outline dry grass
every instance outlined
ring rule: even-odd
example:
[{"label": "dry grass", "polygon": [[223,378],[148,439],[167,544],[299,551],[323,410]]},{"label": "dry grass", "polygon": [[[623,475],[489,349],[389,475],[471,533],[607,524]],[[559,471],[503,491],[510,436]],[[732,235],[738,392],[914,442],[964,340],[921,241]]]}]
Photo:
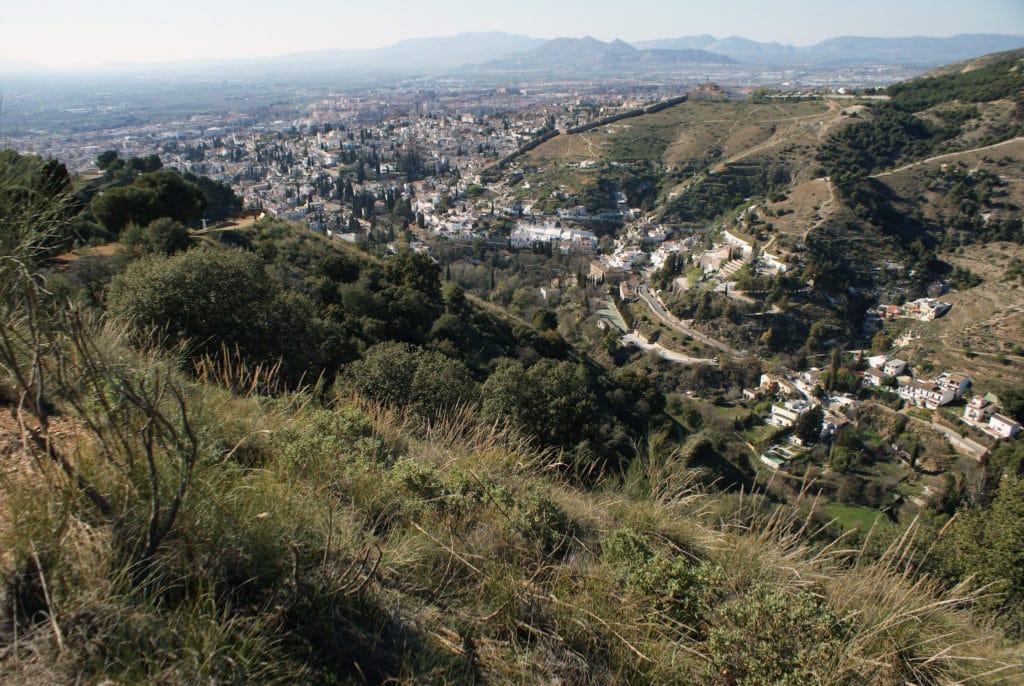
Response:
[{"label": "dry grass", "polygon": [[785,147],[806,145],[820,142],[833,127],[846,119],[839,104],[826,101],[767,103],[726,103],[692,100],[657,113],[622,121],[584,133],[556,137],[528,153],[529,159],[578,163],[590,159],[648,159],[672,165],[691,159],[702,159],[710,149],[718,149],[723,160],[737,161],[753,154],[775,152]]},{"label": "dry grass", "polygon": [[[960,588],[948,590],[917,574],[909,552],[914,529],[874,561],[840,541],[822,545],[812,522],[813,500],[778,508],[759,495],[724,496],[703,491],[697,474],[656,434],[640,446],[627,476],[582,489],[553,453],[537,453],[526,438],[502,426],[481,425],[472,410],[457,410],[429,425],[408,413],[341,396],[325,407],[305,392],[273,397],[238,389],[242,371],[220,372],[200,381],[182,380],[191,422],[201,440],[201,454],[183,511],[144,575],[125,553],[122,534],[62,479],[42,479],[46,465],[34,462],[5,480],[0,537],[4,551],[1,597],[35,609],[27,615],[2,602],[0,678],[58,683],[73,678],[153,683],[374,681],[427,682],[722,683],[719,669],[762,669],[722,648],[738,641],[777,641],[788,653],[763,669],[785,670],[803,655],[821,684],[996,682],[1023,675],[996,635],[971,613],[975,596]],[[750,635],[743,607],[791,598],[802,620],[825,628],[839,649],[822,654],[820,636]],[[77,442],[76,463],[104,495],[125,481],[103,468],[101,438]],[[121,491],[127,503],[145,497],[130,488]]]},{"label": "dry grass", "polygon": [[1024,347],[1024,287],[1004,279],[1006,269],[1013,259],[1024,259],[1024,246],[1003,242],[994,242],[989,244],[967,246],[943,257],[953,264],[967,268],[982,277],[983,282],[972,289],[943,295],[942,299],[953,304],[952,309],[941,318],[932,322],[908,321],[907,326],[914,339],[902,354],[913,360],[930,359],[938,369],[968,370],[977,390],[998,392],[1006,386],[1017,384],[1024,376],[1024,357],[1013,353],[1015,346]]},{"label": "dry grass", "polygon": [[832,209],[829,202],[830,194],[828,181],[824,179],[815,179],[789,188],[786,193],[786,199],[779,202],[769,203],[765,206],[775,215],[768,219],[781,234],[802,238],[810,228],[826,217]]}]

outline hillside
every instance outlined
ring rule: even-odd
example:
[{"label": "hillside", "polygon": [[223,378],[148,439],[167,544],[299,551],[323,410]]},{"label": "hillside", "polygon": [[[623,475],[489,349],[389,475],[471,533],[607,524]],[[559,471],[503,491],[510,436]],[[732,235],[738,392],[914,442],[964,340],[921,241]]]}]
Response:
[{"label": "hillside", "polygon": [[944,65],[924,74],[923,77],[933,77],[959,74],[990,66],[1001,62],[1008,58],[1017,57],[1021,56],[1024,51],[1019,49],[1000,52],[996,52],[990,53],[971,59]]},{"label": "hillside", "polygon": [[[530,185],[517,187],[519,194],[543,207],[608,204],[610,189],[622,189],[630,206],[643,209],[659,220],[686,225],[708,225],[745,204],[764,203],[768,224],[779,229],[779,244],[792,254],[816,235],[828,250],[863,258],[849,268],[863,286],[872,282],[871,269],[886,260],[906,257],[911,242],[925,235],[928,249],[947,238],[947,230],[933,225],[960,211],[960,201],[947,193],[955,186],[901,172],[957,161],[962,151],[964,165],[977,158],[1007,158],[998,172],[1003,178],[1013,165],[1021,121],[1019,53],[1004,53],[945,74],[912,81],[889,88],[890,100],[768,97],[738,101],[712,101],[695,97],[656,113],[626,119],[582,133],[554,136],[517,163]],[[987,222],[997,225],[1018,221],[1022,189],[1012,177],[1000,179],[996,205],[983,209]]]},{"label": "hillside", "polygon": [[[13,683],[63,683],[71,679],[192,683],[198,680],[274,683],[401,682],[507,683],[557,678],[572,682],[675,682],[734,683],[736,679],[842,683],[948,682],[977,677],[980,682],[1010,682],[1022,674],[1013,653],[971,613],[978,597],[912,577],[920,563],[918,543],[906,538],[853,551],[817,538],[797,509],[774,506],[760,497],[705,494],[686,463],[706,439],[696,436],[677,454],[652,435],[623,479],[589,490],[551,471],[550,458],[513,431],[487,428],[458,413],[436,423],[355,400],[344,387],[270,395],[224,389],[210,376],[190,379],[174,369],[176,361],[147,348],[135,353],[113,329],[54,328],[53,332],[82,354],[63,358],[59,346],[38,359],[47,371],[61,363],[63,382],[46,388],[47,405],[8,406],[3,424],[5,468],[0,496],[0,538],[4,542],[0,680]],[[9,397],[27,399],[18,366],[3,380]],[[21,318],[7,319],[4,334],[18,333]]]},{"label": "hillside", "polygon": [[631,205],[654,209],[667,220],[690,222],[708,220],[737,204],[734,199],[766,193],[771,189],[812,179],[814,154],[832,130],[849,122],[848,103],[837,101],[720,102],[692,99],[659,112],[619,121],[584,133],[557,136],[531,151],[519,165],[529,172],[532,189],[525,197],[541,198],[555,190],[574,196],[584,196],[604,178],[624,187]]},{"label": "hillside", "polygon": [[946,259],[954,265],[977,275],[982,280],[979,285],[942,296],[954,306],[947,317],[931,322],[916,322],[906,327],[908,338],[899,353],[912,359],[927,359],[944,368],[969,369],[975,384],[998,393],[1021,381],[1020,371],[1024,358],[1024,294],[1015,266],[1024,263],[1024,247],[1006,242],[992,242],[984,245],[972,245],[958,249]]},{"label": "hillside", "polygon": [[810,102],[748,103],[690,100],[660,112],[614,124],[583,134],[561,136],[530,152],[530,157],[542,159],[557,159],[568,163],[597,158],[613,161],[650,161],[672,166],[705,155],[710,150],[718,147],[720,156],[726,160],[751,152],[751,148],[766,149],[791,144],[798,146],[820,141],[842,116],[841,107],[834,103]]},{"label": "hillside", "polygon": [[[978,392],[997,392],[1004,412],[1024,417],[1024,176],[1019,57],[895,87],[887,100],[760,93],[744,101],[695,97],[579,133],[557,135],[489,170],[493,183],[452,179],[358,188],[360,246],[268,217],[196,226],[225,189],[163,167],[159,159],[101,154],[104,178],[74,179],[58,161],[0,152],[0,596],[0,683],[486,683],[788,685],[1014,684],[1024,680],[1024,439],[997,441],[959,421],[966,398],[933,412],[901,403],[892,377],[876,390],[864,386],[866,349],[904,357],[914,370],[969,372]],[[486,224],[471,242],[432,236],[411,204],[434,193],[445,206],[478,204]],[[533,213],[594,232],[578,245],[513,241],[513,226]],[[867,321],[877,305],[939,292],[954,308],[938,320]],[[606,284],[594,247],[636,264]],[[808,406],[787,428],[772,422],[786,396]],[[984,460],[953,452],[960,435],[983,444]],[[578,207],[614,216],[593,220],[554,211]]]}]

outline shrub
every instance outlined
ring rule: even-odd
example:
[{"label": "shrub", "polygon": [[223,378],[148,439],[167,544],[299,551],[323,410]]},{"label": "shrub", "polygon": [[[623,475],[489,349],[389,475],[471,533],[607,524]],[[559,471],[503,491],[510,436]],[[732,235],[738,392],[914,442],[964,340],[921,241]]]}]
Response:
[{"label": "shrub", "polygon": [[789,685],[823,683],[832,670],[834,657],[841,645],[844,629],[842,622],[819,598],[806,591],[789,592],[760,587],[722,607],[708,632],[706,647],[710,660],[703,672],[704,683],[737,686],[768,684]]},{"label": "shrub", "polygon": [[636,596],[647,599],[656,611],[684,624],[696,635],[699,620],[710,610],[712,602],[720,593],[724,578],[721,568],[707,562],[698,562],[683,554],[670,558],[652,549],[650,538],[629,528],[612,533],[604,545],[603,560],[622,566],[625,588]]},{"label": "shrub", "polygon": [[376,345],[367,350],[364,359],[351,363],[346,369],[343,380],[348,388],[369,399],[389,405],[406,407],[418,416],[433,422],[462,406],[475,404],[478,391],[465,364],[435,351],[423,350],[409,344],[389,342]]},{"label": "shrub", "polygon": [[166,347],[175,348],[184,345],[191,356],[198,358],[205,355],[220,356],[224,350],[235,351],[247,362],[283,362],[285,376],[293,379],[312,371],[321,363],[319,340],[322,336],[317,328],[311,303],[305,296],[284,291],[279,281],[271,277],[261,260],[253,254],[236,251],[192,250],[169,257],[154,255],[136,261],[112,282],[108,298],[108,309],[115,318],[132,325],[139,338],[150,338],[154,328],[159,339]]},{"label": "shrub", "polygon": [[136,225],[129,226],[122,235],[122,243],[132,251],[141,254],[153,254],[168,255],[187,250],[191,243],[188,228],[183,224],[170,218],[159,218],[143,228]]},{"label": "shrub", "polygon": [[567,543],[576,533],[574,524],[565,511],[555,502],[543,494],[532,490],[526,496],[516,500],[511,516],[513,528],[527,540],[534,542],[547,554],[560,550],[565,550]]}]

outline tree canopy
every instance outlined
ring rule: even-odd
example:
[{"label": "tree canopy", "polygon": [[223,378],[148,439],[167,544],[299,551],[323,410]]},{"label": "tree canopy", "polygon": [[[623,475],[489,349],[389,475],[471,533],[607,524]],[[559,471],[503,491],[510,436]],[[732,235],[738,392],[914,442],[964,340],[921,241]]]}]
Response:
[{"label": "tree canopy", "polygon": [[461,406],[476,405],[479,392],[465,364],[435,351],[425,350],[405,343],[387,342],[369,348],[362,359],[352,363],[346,368],[345,381],[358,393],[368,398],[388,404],[405,406],[420,416],[433,421]]},{"label": "tree canopy", "polygon": [[190,173],[184,175],[185,180],[197,186],[205,199],[205,208],[201,217],[210,221],[220,221],[238,215],[243,210],[243,201],[233,190],[229,184],[217,181],[205,176],[201,176]]},{"label": "tree canopy", "polygon": [[518,361],[507,361],[500,366],[485,383],[482,390],[482,413],[488,421],[508,420],[531,435],[540,438],[545,442],[565,448],[574,448],[591,434],[591,424],[597,408],[597,401],[591,389],[586,371],[580,366],[567,361],[558,361],[545,358],[528,368]]},{"label": "tree canopy", "polygon": [[187,180],[175,170],[161,170],[138,176],[130,185],[111,188],[94,198],[91,204],[92,211],[97,220],[109,231],[119,233],[127,226],[132,223],[144,226],[161,217],[167,217],[191,226],[201,218],[206,206],[206,200],[200,188]]},{"label": "tree canopy", "polygon": [[155,329],[160,340],[170,347],[183,344],[191,356],[218,355],[225,347],[251,361],[282,361],[286,372],[297,374],[314,371],[319,362],[321,336],[312,304],[304,295],[286,292],[257,255],[236,250],[218,251],[197,249],[171,256],[151,255],[132,263],[124,273],[113,280],[108,298],[108,309],[115,318],[128,322],[143,336]]}]

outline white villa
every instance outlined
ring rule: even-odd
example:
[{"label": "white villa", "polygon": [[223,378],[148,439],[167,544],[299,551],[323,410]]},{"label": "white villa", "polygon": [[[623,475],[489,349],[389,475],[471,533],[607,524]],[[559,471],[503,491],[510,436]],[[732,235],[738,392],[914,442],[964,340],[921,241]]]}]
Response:
[{"label": "white villa", "polygon": [[774,404],[772,407],[771,414],[767,421],[772,425],[784,428],[794,426],[798,419],[804,414],[811,410],[811,406],[807,401],[796,399]]},{"label": "white villa", "polygon": [[586,253],[596,252],[597,247],[597,238],[593,232],[567,229],[548,224],[540,225],[523,222],[519,222],[510,235],[510,241],[513,247],[530,247],[536,243],[544,243],[548,242],[557,243],[561,252]]},{"label": "white villa", "polygon": [[901,382],[897,391],[898,395],[906,401],[918,406],[922,406],[931,409],[936,409],[953,401],[956,397],[954,391],[939,384],[935,381],[921,381],[913,379],[908,379]]}]

